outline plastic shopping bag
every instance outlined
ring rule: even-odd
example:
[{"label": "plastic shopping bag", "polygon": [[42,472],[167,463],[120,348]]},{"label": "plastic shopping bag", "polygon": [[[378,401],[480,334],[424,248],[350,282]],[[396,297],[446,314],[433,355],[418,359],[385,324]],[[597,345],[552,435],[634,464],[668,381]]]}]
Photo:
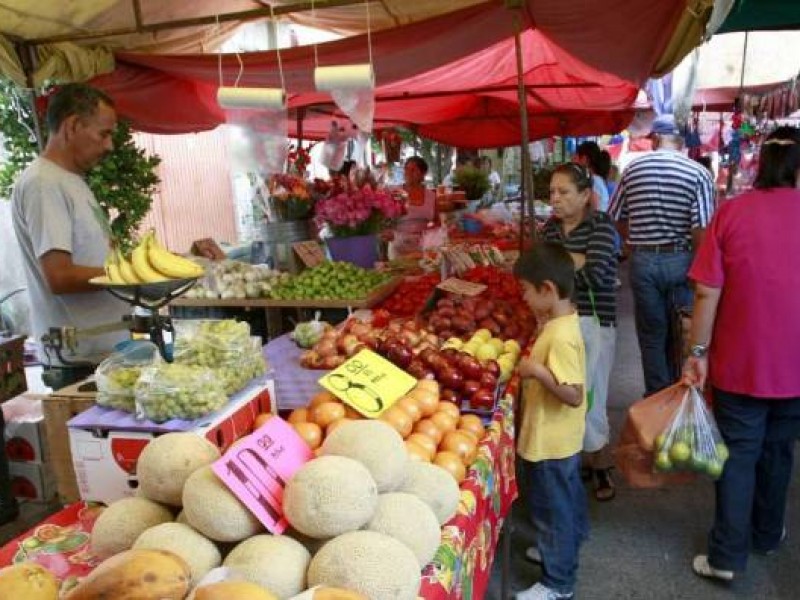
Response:
[{"label": "plastic shopping bag", "polygon": [[691,471],[706,474],[715,480],[721,475],[728,456],[728,450],[722,439],[715,421],[707,406],[702,394],[696,387],[690,387],[686,391],[680,406],[669,424],[659,436],[654,440],[655,468],[660,471]]},{"label": "plastic shopping bag", "polygon": [[657,438],[671,422],[682,403],[687,387],[681,384],[676,384],[636,402],[630,407],[620,437],[614,450],[615,465],[631,487],[642,488],[656,488],[690,482],[695,478],[694,473],[682,472],[662,472],[654,470],[654,445]]},{"label": "plastic shopping bag", "polygon": [[150,342],[144,341],[135,341],[127,344],[123,350],[112,354],[98,365],[95,374],[96,383],[98,391],[96,401],[99,405],[129,412],[135,412],[135,386],[143,369],[154,364],[161,362],[158,348]]}]

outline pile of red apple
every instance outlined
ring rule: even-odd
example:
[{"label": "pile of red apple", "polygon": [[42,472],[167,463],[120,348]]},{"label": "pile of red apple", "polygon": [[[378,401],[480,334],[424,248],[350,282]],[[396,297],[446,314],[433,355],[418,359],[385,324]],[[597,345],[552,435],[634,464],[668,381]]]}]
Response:
[{"label": "pile of red apple", "polygon": [[487,329],[493,336],[504,340],[515,339],[523,348],[535,328],[535,319],[527,306],[523,303],[500,299],[492,299],[487,292],[479,296],[471,297],[450,294],[438,300],[434,309],[427,316],[427,327],[444,340],[454,337],[467,339],[478,329]]},{"label": "pile of red apple", "polygon": [[302,366],[311,369],[334,369],[365,348],[381,352],[387,342],[392,342],[388,346],[396,346],[396,342],[401,343],[402,349],[397,348],[387,358],[398,365],[405,360],[404,356],[413,352],[418,352],[427,347],[434,348],[439,346],[438,336],[421,328],[419,324],[413,320],[402,322],[392,322],[386,328],[376,327],[371,323],[359,319],[351,318],[338,328],[325,332],[318,342],[309,350],[303,353],[300,360]]},{"label": "pile of red apple", "polygon": [[378,345],[376,351],[417,379],[435,379],[441,387],[441,399],[461,407],[476,410],[489,411],[493,409],[500,371],[498,363],[493,360],[483,364],[474,356],[452,349],[438,350],[430,345],[412,348],[403,340],[396,337],[388,337]]}]

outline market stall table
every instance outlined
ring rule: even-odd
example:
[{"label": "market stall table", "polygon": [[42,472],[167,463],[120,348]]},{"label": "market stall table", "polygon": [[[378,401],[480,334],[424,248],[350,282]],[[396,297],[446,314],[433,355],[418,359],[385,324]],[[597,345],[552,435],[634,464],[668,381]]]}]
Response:
[{"label": "market stall table", "polygon": [[282,333],[280,329],[281,319],[280,310],[288,308],[296,309],[298,312],[319,309],[350,309],[369,308],[376,305],[389,296],[402,281],[402,277],[395,277],[382,285],[375,288],[367,295],[361,298],[325,300],[319,299],[284,299],[262,298],[238,299],[204,298],[192,298],[180,297],[169,303],[171,307],[213,308],[222,307],[257,309],[264,309],[268,336],[272,340]]},{"label": "market stall table", "polygon": [[[479,598],[484,596],[489,580],[497,542],[505,520],[517,493],[514,464],[514,429],[513,406],[517,386],[513,383],[499,403],[485,437],[479,445],[478,457],[471,466],[461,487],[461,498],[457,513],[442,529],[442,543],[433,559],[423,570],[419,595],[424,599]],[[102,508],[96,505],[80,502],[71,505],[7,544],[0,549],[0,567],[29,560],[38,563],[52,571],[58,578],[70,586],[89,573],[100,562],[90,553],[89,544],[92,527]],[[505,533],[502,556],[505,589],[508,560],[508,532]]]}]

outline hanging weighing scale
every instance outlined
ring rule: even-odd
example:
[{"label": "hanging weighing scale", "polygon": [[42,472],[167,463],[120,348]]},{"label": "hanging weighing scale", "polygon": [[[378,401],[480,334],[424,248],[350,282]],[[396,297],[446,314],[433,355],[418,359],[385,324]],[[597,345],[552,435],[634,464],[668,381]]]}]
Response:
[{"label": "hanging weighing scale", "polygon": [[[41,339],[46,353],[55,355],[64,367],[79,367],[96,366],[84,361],[74,361],[66,357],[65,353],[74,354],[80,344],[81,339],[114,332],[128,330],[134,338],[146,337],[157,346],[162,357],[168,362],[172,361],[171,351],[167,346],[167,339],[171,340],[174,330],[171,317],[160,314],[159,310],[174,299],[184,294],[195,285],[198,278],[173,279],[143,284],[118,284],[109,282],[106,276],[91,278],[90,283],[104,289],[112,295],[133,307],[133,314],[124,316],[121,321],[82,329],[71,327],[52,327]],[[143,309],[137,314],[136,308]]]}]

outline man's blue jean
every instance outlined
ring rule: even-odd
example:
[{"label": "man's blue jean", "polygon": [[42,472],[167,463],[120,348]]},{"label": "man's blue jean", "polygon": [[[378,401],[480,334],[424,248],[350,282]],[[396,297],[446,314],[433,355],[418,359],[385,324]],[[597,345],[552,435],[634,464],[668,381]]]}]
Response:
[{"label": "man's blue jean", "polygon": [[631,261],[631,284],[634,296],[636,329],[640,350],[646,390],[646,395],[650,395],[674,383],[680,368],[674,357],[672,336],[671,331],[671,316],[676,308],[692,305],[692,295],[686,277],[693,256],[690,252],[658,253],[634,251]]},{"label": "man's blue jean", "polygon": [[542,557],[542,584],[561,593],[570,593],[574,591],[577,574],[579,549],[581,544],[588,536],[589,531],[586,494],[580,475],[580,453],[567,458],[524,463],[529,475],[529,492],[528,503],[536,538],[536,543]]},{"label": "man's blue jean", "polygon": [[800,434],[800,398],[782,399],[763,399],[714,389],[714,412],[720,432],[730,452],[722,475],[716,483],[716,503],[714,524],[709,535],[709,564],[718,569],[738,571],[744,570],[750,549],[765,553],[778,548],[783,530],[787,495],[792,472],[795,440]]}]

